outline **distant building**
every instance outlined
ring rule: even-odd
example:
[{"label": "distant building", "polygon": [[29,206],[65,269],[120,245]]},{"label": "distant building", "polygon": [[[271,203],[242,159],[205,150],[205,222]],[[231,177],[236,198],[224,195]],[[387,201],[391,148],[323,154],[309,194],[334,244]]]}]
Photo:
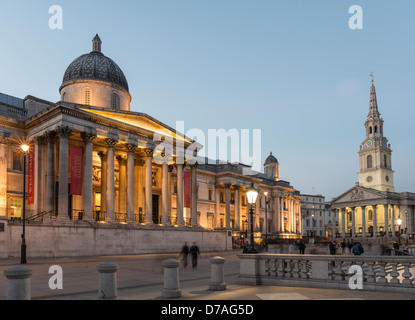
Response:
[{"label": "distant building", "polygon": [[302,232],[303,236],[314,236],[326,238],[331,237],[333,230],[333,224],[335,229],[338,224],[338,220],[334,220],[335,216],[331,210],[330,205],[325,201],[325,197],[322,195],[314,195],[302,194],[301,206],[302,218]]}]

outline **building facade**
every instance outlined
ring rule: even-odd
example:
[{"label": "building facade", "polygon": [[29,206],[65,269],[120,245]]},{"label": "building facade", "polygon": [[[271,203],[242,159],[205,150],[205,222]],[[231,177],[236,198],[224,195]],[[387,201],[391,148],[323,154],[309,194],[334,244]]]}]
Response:
[{"label": "building facade", "polygon": [[[260,192],[254,214],[254,231],[258,237],[264,234],[275,237],[296,237],[301,234],[300,194],[287,182],[279,179],[279,163],[272,154],[264,164],[265,174],[256,173],[249,175],[243,174],[244,164],[198,164],[197,151],[204,147],[176,130],[146,114],[130,111],[132,99],[125,75],[115,62],[102,53],[102,43],[98,35],[92,40],[92,51],[79,57],[71,63],[65,72],[60,89],[61,101],[54,103],[30,96],[20,100],[0,93],[0,220],[21,221],[25,203],[25,219],[51,226],[81,224],[94,228],[125,225],[138,229],[142,227],[164,227],[170,230],[180,230],[191,227],[195,230],[224,230],[233,231],[234,239],[243,238],[246,234],[250,217],[245,192],[253,182]],[[24,172],[24,158],[20,146],[25,143],[29,144],[31,150],[27,155],[27,170]],[[25,181],[27,198],[23,199],[23,181]],[[154,138],[161,133],[162,139]]]},{"label": "building facade", "polygon": [[338,226],[338,222],[335,216],[331,210],[329,205],[323,195],[317,195],[301,194],[302,198],[301,202],[302,220],[302,235],[309,237],[317,237],[326,238],[330,237],[335,234]]},{"label": "building facade", "polygon": [[339,236],[343,238],[347,237],[358,238],[372,238],[376,240],[392,238],[396,239],[399,235],[403,238],[414,238],[414,226],[415,194],[410,192],[395,193],[392,165],[392,152],[391,145],[384,134],[384,122],[380,115],[375,87],[372,79],[370,94],[369,113],[365,125],[366,138],[360,147],[359,158],[359,182],[352,188],[332,200],[331,205],[340,222],[339,231]]}]

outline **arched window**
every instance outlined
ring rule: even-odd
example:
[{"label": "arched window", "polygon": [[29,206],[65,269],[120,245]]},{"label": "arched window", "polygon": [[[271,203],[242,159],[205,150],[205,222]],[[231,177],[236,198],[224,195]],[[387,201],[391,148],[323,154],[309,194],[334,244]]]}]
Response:
[{"label": "arched window", "polygon": [[90,104],[91,106],[91,89],[87,88],[86,90],[85,88],[84,95],[84,104],[89,106]]},{"label": "arched window", "polygon": [[119,97],[117,93],[113,93],[112,96],[112,108],[115,109],[119,109],[120,107]]},{"label": "arched window", "polygon": [[375,133],[378,133],[378,128],[379,127],[375,126]]},{"label": "arched window", "polygon": [[370,134],[374,133],[373,132],[373,128],[371,126],[370,128]]},{"label": "arched window", "polygon": [[62,96],[62,101],[66,102],[67,100],[67,94],[65,91]]},{"label": "arched window", "polygon": [[371,169],[373,165],[373,160],[371,159],[373,159],[371,155],[370,154],[367,158],[367,169]]},{"label": "arched window", "polygon": [[388,167],[387,160],[387,155],[384,155],[384,167],[387,168]]}]

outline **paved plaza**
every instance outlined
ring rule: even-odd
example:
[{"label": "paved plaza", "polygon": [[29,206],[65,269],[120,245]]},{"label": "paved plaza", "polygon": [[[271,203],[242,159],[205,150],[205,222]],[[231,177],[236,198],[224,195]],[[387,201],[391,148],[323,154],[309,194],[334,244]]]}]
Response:
[{"label": "paved plaza", "polygon": [[[38,259],[29,259],[27,267],[33,270],[31,280],[32,300],[98,300],[98,273],[95,266],[105,262],[111,262],[119,264],[118,279],[118,300],[160,300],[163,287],[164,276],[162,261],[172,258],[179,258],[179,254],[153,254],[144,255],[68,258]],[[179,300],[234,300],[246,301],[253,300],[414,300],[415,296],[410,294],[341,290],[306,288],[297,288],[273,286],[248,286],[239,284],[239,260],[237,256],[242,251],[235,251],[202,253],[199,259],[197,268],[193,269],[190,262],[187,268],[180,267],[180,287],[182,291],[182,296]],[[225,271],[226,291],[218,292],[209,291],[211,265],[209,258],[219,256],[226,258]],[[0,260],[0,300],[6,300],[6,288],[7,282],[3,272],[12,267],[19,265],[19,259]],[[50,290],[48,283],[53,274],[48,274],[49,268],[54,265],[60,265],[63,270],[63,290]]]}]

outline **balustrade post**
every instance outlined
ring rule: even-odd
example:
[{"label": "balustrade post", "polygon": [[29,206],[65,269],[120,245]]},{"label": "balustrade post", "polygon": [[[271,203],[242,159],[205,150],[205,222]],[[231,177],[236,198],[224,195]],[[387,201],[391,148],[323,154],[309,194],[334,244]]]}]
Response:
[{"label": "balustrade post", "polygon": [[30,278],[33,272],[33,270],[24,267],[18,266],[4,271],[4,275],[6,276],[7,280],[7,300],[31,300],[31,291]]}]

